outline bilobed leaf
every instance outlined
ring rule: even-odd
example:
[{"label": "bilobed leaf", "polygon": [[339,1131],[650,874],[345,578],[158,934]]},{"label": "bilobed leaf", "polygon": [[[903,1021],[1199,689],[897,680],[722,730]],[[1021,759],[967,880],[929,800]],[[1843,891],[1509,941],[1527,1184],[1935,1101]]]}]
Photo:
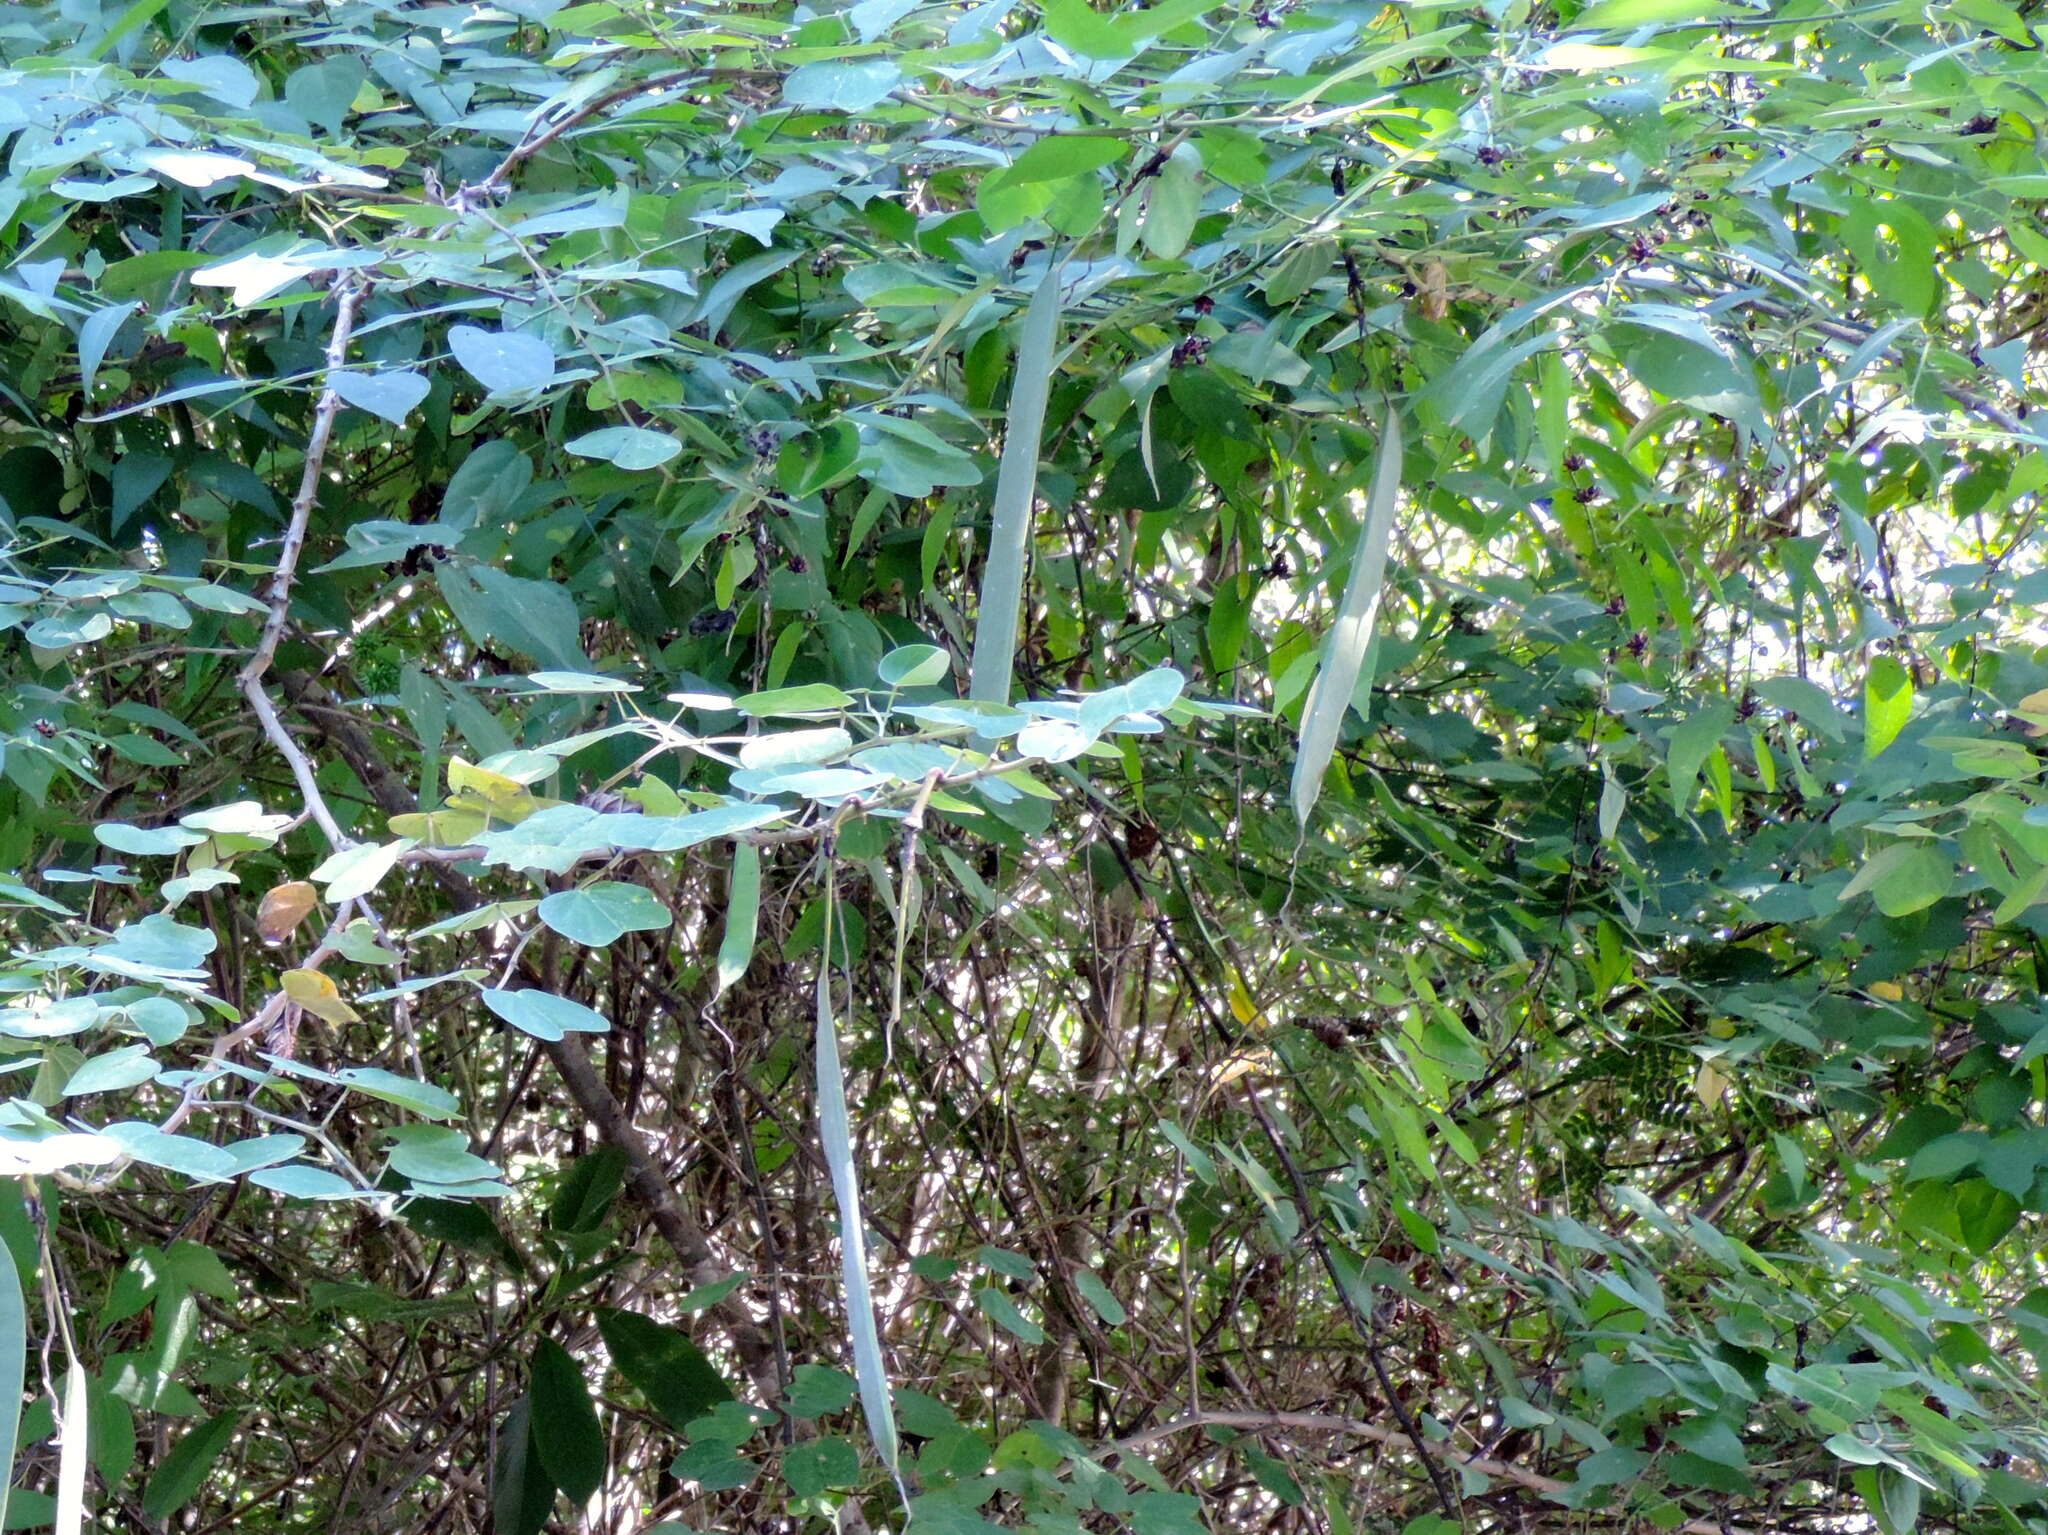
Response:
[{"label": "bilobed leaf", "polygon": [[1197,164],[1177,153],[1147,182],[1145,210],[1139,234],[1148,253],[1161,259],[1177,259],[1185,250],[1200,214],[1202,194]]},{"label": "bilobed leaf", "polygon": [[810,63],[797,67],[783,80],[783,102],[793,108],[855,113],[865,111],[879,104],[903,82],[901,70],[894,62],[880,59]]},{"label": "bilobed leaf", "polygon": [[103,823],[93,828],[95,840],[114,851],[134,856],[173,856],[205,840],[205,834],[180,826],[142,828],[120,823]]},{"label": "bilobed leaf", "polygon": [[333,854],[312,872],[312,879],[326,885],[326,898],[335,905],[370,894],[397,863],[399,859],[416,844],[411,838],[400,838],[395,842],[360,844]]},{"label": "bilobed leaf", "polygon": [[285,80],[284,97],[290,108],[332,135],[340,133],[346,115],[366,79],[364,66],[356,59],[342,53],[298,68]]},{"label": "bilobed leaf", "polygon": [[406,370],[389,370],[372,373],[339,370],[328,375],[326,383],[344,402],[374,414],[400,427],[429,393],[430,384],[424,375]]},{"label": "bilobed leaf", "polygon": [[135,301],[102,308],[89,317],[80,328],[78,339],[78,352],[82,392],[89,397],[98,368],[118,330],[140,306]]},{"label": "bilobed leaf", "polygon": [[628,931],[662,929],[672,924],[673,914],[646,888],[621,882],[603,882],[553,894],[542,900],[536,913],[543,923],[570,940],[592,947],[606,947]]},{"label": "bilobed leaf", "polygon": [[324,1169],[300,1163],[295,1163],[256,1170],[248,1175],[249,1181],[287,1197],[319,1201],[354,1198],[360,1191],[346,1179]]},{"label": "bilobed leaf", "polygon": [[1023,150],[1002,174],[1004,182],[1012,185],[1061,180],[1093,172],[1129,155],[1128,141],[1112,136],[1089,136],[1077,134],[1053,134],[1039,139]]},{"label": "bilobed leaf", "polygon": [[853,1401],[858,1389],[857,1382],[843,1371],[815,1364],[798,1365],[781,1405],[788,1414],[799,1419],[813,1419],[844,1410]]},{"label": "bilobed leaf", "polygon": [[529,987],[516,990],[487,989],[480,996],[490,1011],[507,1023],[534,1037],[549,1041],[559,1041],[568,1033],[601,1033],[609,1031],[610,1023],[602,1014],[574,1000]]},{"label": "bilobed leaf", "polygon": [[154,1080],[160,1071],[159,1063],[149,1054],[147,1045],[131,1045],[89,1059],[69,1076],[62,1089],[63,1096],[72,1097],[118,1090]]},{"label": "bilobed leaf", "polygon": [[564,450],[577,456],[608,461],[620,468],[635,471],[652,469],[670,461],[683,451],[684,443],[669,433],[634,427],[611,427],[584,434],[564,444]]},{"label": "bilobed leaf", "polygon": [[1932,905],[1947,894],[1954,882],[1956,871],[1954,861],[1935,846],[1924,843],[1907,844],[1904,855],[1893,862],[1875,882],[1871,893],[1879,909],[1891,918],[1903,917]]},{"label": "bilobed leaf", "polygon": [[1831,695],[1809,680],[1795,676],[1784,676],[1764,680],[1753,685],[1753,692],[1765,702],[1789,713],[1796,713],[1801,721],[1831,741],[1842,741],[1845,735],[1841,716]]},{"label": "bilobed leaf", "polygon": [[982,576],[969,677],[969,698],[982,703],[1008,704],[1016,648],[1023,584],[1031,537],[1043,428],[1058,341],[1061,306],[1059,261],[1049,261],[1019,328],[1012,392],[992,509],[989,546]]},{"label": "bilobed leaf", "polygon": [[531,1368],[530,1402],[534,1445],[540,1462],[552,1482],[578,1507],[588,1501],[602,1484],[607,1464],[604,1434],[583,1376],[573,1358],[554,1339],[537,1340]]},{"label": "bilobed leaf", "polygon": [[859,1476],[859,1457],[854,1445],[842,1437],[831,1435],[793,1445],[783,1453],[782,1472],[793,1494],[800,1498],[814,1497],[828,1489],[855,1486]]},{"label": "bilobed leaf", "polygon": [[1379,452],[1346,587],[1304,705],[1290,792],[1298,821],[1306,826],[1335,751],[1346,712],[1351,708],[1365,658],[1373,640],[1389,546],[1398,508],[1403,445],[1399,410],[1389,401],[1383,413]]},{"label": "bilobed leaf", "polygon": [[497,1169],[469,1150],[469,1137],[461,1130],[436,1125],[404,1125],[386,1132],[394,1143],[388,1160],[392,1169],[411,1182],[438,1185],[454,1185],[483,1182],[497,1178]]},{"label": "bilobed leaf", "polygon": [[457,361],[490,393],[521,393],[541,389],[552,381],[556,370],[555,354],[547,342],[536,336],[516,331],[487,331],[472,325],[456,325],[449,330],[448,341]]}]

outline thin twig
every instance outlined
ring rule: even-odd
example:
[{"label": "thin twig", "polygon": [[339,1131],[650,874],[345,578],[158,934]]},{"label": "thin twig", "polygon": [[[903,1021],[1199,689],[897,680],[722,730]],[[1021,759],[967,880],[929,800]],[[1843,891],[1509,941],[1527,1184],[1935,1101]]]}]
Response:
[{"label": "thin twig", "polygon": [[605,91],[539,130],[539,121],[528,127],[527,133],[481,181],[461,187],[450,201],[460,205],[494,195],[508,185],[511,176],[525,163],[567,133],[619,102],[644,94],[651,95],[689,85],[727,77],[780,79],[766,71],[694,67],[654,74]]},{"label": "thin twig", "polygon": [[310,761],[285,728],[264,684],[286,626],[296,570],[306,539],[336,421],[344,403],[332,385],[332,376],[344,367],[351,337],[366,290],[361,279],[349,272],[336,279],[337,312],[326,350],[323,381],[306,443],[302,471],[268,594],[269,611],[257,645],[240,672],[239,683],[267,738],[288,763],[302,793],[306,808],[332,846],[338,849],[351,845],[326,803]]}]

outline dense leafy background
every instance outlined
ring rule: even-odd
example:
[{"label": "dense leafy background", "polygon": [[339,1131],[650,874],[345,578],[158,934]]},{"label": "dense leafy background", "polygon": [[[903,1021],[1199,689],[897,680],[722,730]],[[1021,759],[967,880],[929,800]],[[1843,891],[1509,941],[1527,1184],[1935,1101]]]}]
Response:
[{"label": "dense leafy background", "polygon": [[2039,340],[2048,309],[2047,26],[2030,5],[1602,0],[1590,5],[868,0],[846,9],[507,0],[496,6],[72,1],[0,12],[1,902],[3,1231],[26,1295],[0,1334],[28,1346],[10,1528],[499,1532],[901,1528],[1180,1531],[1596,1528],[2048,1531],[2043,1212],[2048,1210],[2048,788]]}]

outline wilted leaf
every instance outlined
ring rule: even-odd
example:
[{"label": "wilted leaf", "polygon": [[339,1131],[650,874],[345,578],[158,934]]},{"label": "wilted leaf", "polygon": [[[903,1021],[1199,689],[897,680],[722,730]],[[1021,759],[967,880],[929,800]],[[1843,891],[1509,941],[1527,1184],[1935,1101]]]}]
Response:
[{"label": "wilted leaf", "polygon": [[259,933],[267,943],[280,943],[290,936],[317,904],[318,896],[316,888],[310,882],[296,881],[275,886],[266,892],[259,906],[257,921]]}]

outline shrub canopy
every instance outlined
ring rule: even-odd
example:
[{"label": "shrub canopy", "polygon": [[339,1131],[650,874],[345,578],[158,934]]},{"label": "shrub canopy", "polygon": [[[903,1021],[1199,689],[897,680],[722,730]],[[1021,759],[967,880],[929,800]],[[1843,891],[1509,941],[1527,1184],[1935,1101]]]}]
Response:
[{"label": "shrub canopy", "polygon": [[22,1296],[0,1277],[0,1420],[21,1406],[10,1527],[269,1531],[1123,1530],[1520,1531],[1541,1520],[1722,1535],[1849,1529],[2048,1533],[2042,1212],[2048,1211],[2048,672],[2039,339],[2048,289],[2042,20],[2005,2],[1283,3],[865,0],[848,8],[499,0],[489,6],[66,0],[0,14],[0,906],[2,1235]]}]

